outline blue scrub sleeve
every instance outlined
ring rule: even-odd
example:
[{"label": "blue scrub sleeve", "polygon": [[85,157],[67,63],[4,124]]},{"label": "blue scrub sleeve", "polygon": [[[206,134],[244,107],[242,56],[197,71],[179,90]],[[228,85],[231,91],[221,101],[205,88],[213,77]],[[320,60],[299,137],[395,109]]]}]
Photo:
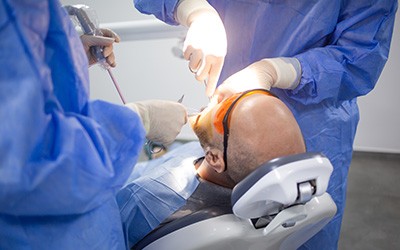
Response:
[{"label": "blue scrub sleeve", "polygon": [[300,62],[302,66],[302,76],[301,81],[298,87],[292,91],[290,97],[305,104],[319,103],[324,100],[331,99],[340,101],[353,99],[358,96],[366,94],[373,89],[387,60],[393,30],[395,15],[397,8],[397,1],[378,0],[372,4],[368,1],[362,5],[360,1],[344,1],[343,11],[340,15],[335,29],[326,42],[327,46],[314,48],[295,56]]},{"label": "blue scrub sleeve", "polygon": [[134,0],[134,4],[137,10],[144,14],[153,14],[154,16],[168,24],[173,25],[179,25],[179,23],[174,19],[174,15],[176,7],[178,0]]},{"label": "blue scrub sleeve", "polygon": [[142,147],[145,133],[138,116],[128,108],[100,101],[88,102],[88,80],[87,59],[78,36],[61,6],[55,6],[59,1],[14,1],[0,0],[0,144],[0,213],[11,215],[54,215],[81,214],[99,206],[114,196],[116,191],[122,186],[128,177]]}]

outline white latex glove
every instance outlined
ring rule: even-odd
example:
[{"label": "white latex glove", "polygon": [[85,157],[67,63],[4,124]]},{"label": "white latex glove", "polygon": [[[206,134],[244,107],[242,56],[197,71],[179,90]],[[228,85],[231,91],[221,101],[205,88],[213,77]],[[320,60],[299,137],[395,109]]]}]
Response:
[{"label": "white latex glove", "polygon": [[292,89],[296,88],[300,81],[301,73],[301,66],[299,61],[295,58],[290,58],[278,57],[280,58],[263,59],[252,64],[240,71],[232,75],[221,84],[216,91],[214,99],[217,99],[218,103],[235,93],[242,92],[247,90],[261,88],[269,90],[273,87],[284,89]]},{"label": "white latex glove", "polygon": [[169,144],[173,142],[178,134],[180,133],[182,126],[186,124],[187,120],[187,115],[185,107],[181,104],[177,102],[172,101],[158,100],[148,100],[144,101],[125,104],[134,111],[139,114],[146,131],[146,136],[149,140],[160,143],[165,144]]},{"label": "white latex glove", "polygon": [[227,50],[227,44],[226,31],[218,13],[206,0],[180,0],[176,12],[176,18],[179,23],[185,26],[189,27],[189,29],[184,42],[183,51],[184,58],[189,61],[189,69],[194,73],[197,80],[203,82],[208,78],[206,86],[206,93],[209,97],[213,95],[223,66]]},{"label": "white latex glove", "polygon": [[103,54],[106,59],[107,63],[112,67],[116,67],[115,56],[113,52],[113,44],[114,42],[119,43],[120,39],[118,35],[111,30],[103,28],[99,30],[102,32],[103,36],[85,35],[87,34],[85,34],[81,36],[81,40],[82,42],[89,61],[90,66],[96,63],[97,61],[96,57],[92,55],[90,51],[90,47],[94,46],[98,46],[103,47]]}]

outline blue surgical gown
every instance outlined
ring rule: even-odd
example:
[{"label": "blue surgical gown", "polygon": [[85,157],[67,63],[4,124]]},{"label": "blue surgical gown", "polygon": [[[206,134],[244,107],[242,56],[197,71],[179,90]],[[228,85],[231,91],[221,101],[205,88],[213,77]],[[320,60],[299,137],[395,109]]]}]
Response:
[{"label": "blue surgical gown", "polygon": [[[373,89],[387,59],[391,40],[397,4],[397,0],[321,0],[317,1],[303,0],[212,0],[208,1],[218,11],[225,26],[227,34],[228,49],[219,83],[223,82],[229,76],[254,62],[264,58],[282,57],[295,57],[300,61],[302,69],[301,82],[295,90],[271,89],[275,94],[288,105],[294,114],[302,130],[308,151],[323,152],[332,162],[334,169],[328,188],[329,192],[338,206],[338,212],[326,228],[305,244],[305,248],[316,249],[337,249],[341,222],[345,205],[348,169],[352,158],[352,148],[359,117],[356,97],[366,94]],[[170,24],[177,24],[174,17],[177,0],[134,0],[136,8],[143,13],[153,14],[158,18]]]},{"label": "blue surgical gown", "polygon": [[99,101],[89,101],[89,83],[87,58],[80,40],[67,14],[57,0],[0,0],[0,179],[0,249],[126,249],[119,210],[115,197],[116,192],[121,188],[127,179],[136,161],[143,144],[145,133],[138,116],[126,107]]}]

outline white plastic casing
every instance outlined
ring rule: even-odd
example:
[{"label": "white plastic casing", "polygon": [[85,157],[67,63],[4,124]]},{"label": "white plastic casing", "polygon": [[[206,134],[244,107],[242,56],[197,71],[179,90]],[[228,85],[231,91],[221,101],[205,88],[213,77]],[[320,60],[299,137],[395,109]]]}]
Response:
[{"label": "white plastic casing", "polygon": [[[298,197],[298,184],[310,181],[315,181],[315,192],[312,197],[323,195],[326,191],[327,187],[333,168],[329,160],[323,155],[290,163],[277,167],[262,177],[246,192],[233,204],[233,211],[235,215],[241,218],[255,218],[274,213],[278,206],[287,206],[295,203]],[[273,160],[267,164],[274,164]]]}]

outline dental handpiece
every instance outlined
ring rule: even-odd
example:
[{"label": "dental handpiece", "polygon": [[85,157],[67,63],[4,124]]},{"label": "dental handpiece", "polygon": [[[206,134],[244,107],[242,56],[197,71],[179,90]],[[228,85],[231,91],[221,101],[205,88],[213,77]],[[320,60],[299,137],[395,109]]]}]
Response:
[{"label": "dental handpiece", "polygon": [[[69,15],[76,17],[83,32],[85,34],[97,36],[101,36],[103,35],[101,31],[90,19],[86,11],[89,7],[85,5],[67,5],[63,7],[65,8]],[[113,74],[110,66],[107,62],[103,54],[103,49],[99,46],[92,46],[90,49],[90,53],[95,57],[100,65],[105,69],[106,69],[116,89],[123,104],[127,104],[126,103],[125,99]]]}]

